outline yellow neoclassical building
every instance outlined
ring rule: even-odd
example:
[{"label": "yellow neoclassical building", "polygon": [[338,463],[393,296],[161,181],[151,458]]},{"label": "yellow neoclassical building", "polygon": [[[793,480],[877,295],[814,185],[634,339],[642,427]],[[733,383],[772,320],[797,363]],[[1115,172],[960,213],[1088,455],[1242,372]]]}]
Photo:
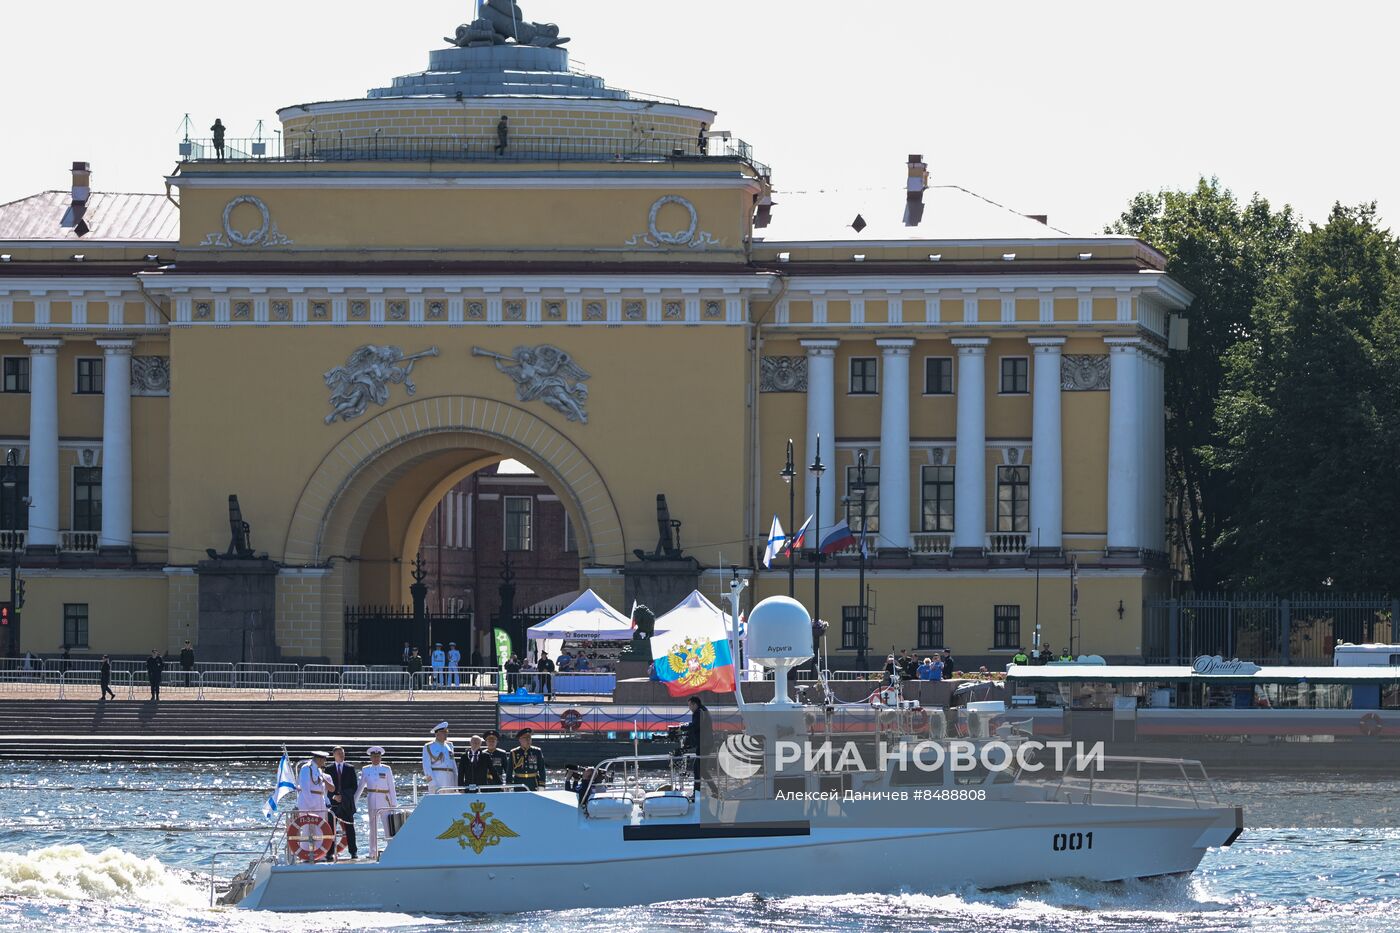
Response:
[{"label": "yellow neoclassical building", "polygon": [[[861,626],[859,549],[848,547],[821,566],[821,605],[834,651],[853,661],[864,632],[870,650],[952,648],[960,659],[993,659],[1032,643],[1035,622],[1057,652],[1067,643],[1074,562],[1080,651],[1129,657],[1141,654],[1143,603],[1165,589],[1163,372],[1170,319],[1191,302],[1148,245],[1122,236],[1075,237],[951,184],[932,183],[922,159],[875,167],[851,191],[784,192],[747,143],[719,129],[712,110],[628,94],[573,69],[547,30],[521,44],[476,23],[431,55],[428,69],[357,98],[284,108],[280,140],[186,140],[162,194],[93,192],[86,163],[73,165],[71,186],[0,206],[0,430],[12,460],[0,498],[0,532],[20,563],[25,602],[4,648],[136,655],[195,641],[202,660],[346,659],[346,609],[408,602],[409,568],[430,511],[467,475],[508,457],[536,470],[566,506],[581,579],[619,607],[681,563],[649,560],[658,540],[656,494],[665,494],[694,577],[715,597],[735,568],[754,579],[751,597],[788,591],[786,561],[761,566],[771,521],[859,526],[862,489],[870,554],[864,565],[868,626]],[[251,533],[230,546],[229,495],[236,495]],[[813,564],[797,561],[796,595],[813,602]],[[794,509],[783,473],[788,438],[795,439]],[[811,461],[824,464],[819,509]]]}]

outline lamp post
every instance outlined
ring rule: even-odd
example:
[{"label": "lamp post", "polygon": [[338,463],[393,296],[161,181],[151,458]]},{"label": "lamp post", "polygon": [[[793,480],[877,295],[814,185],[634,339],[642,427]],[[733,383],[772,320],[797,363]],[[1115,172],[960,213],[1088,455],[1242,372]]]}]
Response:
[{"label": "lamp post", "polygon": [[866,560],[867,516],[867,489],[865,484],[866,450],[860,449],[857,456],[857,483],[859,502],[860,530],[859,551],[858,602],[857,665],[862,671],[866,663],[866,653],[868,645],[868,627],[866,617],[865,565]]},{"label": "lamp post", "polygon": [[815,621],[821,622],[820,605],[820,567],[822,560],[820,515],[821,477],[826,468],[820,457],[821,437],[817,434],[814,459],[808,469],[815,479],[815,506],[813,515],[815,548],[814,565],[814,609],[813,616]]},{"label": "lamp post", "polygon": [[789,555],[788,568],[789,598],[795,598],[795,550],[791,536],[796,533],[795,518],[795,481],[796,471],[794,461],[794,443],[790,437],[787,442],[785,466],[780,474],[788,488],[789,496],[789,518],[787,548]]},{"label": "lamp post", "polygon": [[9,510],[10,562],[10,594],[9,598],[10,614],[10,630],[7,634],[5,649],[10,657],[18,654],[19,640],[18,615],[16,606],[17,596],[17,552],[18,486],[14,473],[18,457],[16,448],[8,448],[6,452],[3,485]]}]

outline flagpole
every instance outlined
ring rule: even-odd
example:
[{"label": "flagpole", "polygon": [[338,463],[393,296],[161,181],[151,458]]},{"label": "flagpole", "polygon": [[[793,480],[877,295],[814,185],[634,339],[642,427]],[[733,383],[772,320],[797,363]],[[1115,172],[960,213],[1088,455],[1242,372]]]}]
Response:
[{"label": "flagpole", "polygon": [[[789,535],[796,533],[795,516],[795,479],[796,471],[794,461],[794,443],[790,437],[787,442],[786,455],[786,462],[781,474],[788,487],[789,495]],[[793,542],[788,540],[789,564],[788,570],[789,598],[795,598],[795,549]]]},{"label": "flagpole", "polygon": [[863,670],[867,662],[866,652],[868,637],[868,628],[866,620],[866,597],[865,582],[867,519],[867,491],[865,483],[866,450],[860,449],[857,458],[857,484],[860,491],[860,520],[861,528],[858,584],[859,590],[858,599],[857,666]]},{"label": "flagpole", "polygon": [[813,617],[816,622],[821,622],[820,605],[820,569],[822,558],[820,514],[821,476],[826,469],[820,458],[821,435],[817,433],[814,459],[809,468],[815,479],[815,505],[813,520],[815,524],[814,537],[816,544],[814,555],[814,602]]}]

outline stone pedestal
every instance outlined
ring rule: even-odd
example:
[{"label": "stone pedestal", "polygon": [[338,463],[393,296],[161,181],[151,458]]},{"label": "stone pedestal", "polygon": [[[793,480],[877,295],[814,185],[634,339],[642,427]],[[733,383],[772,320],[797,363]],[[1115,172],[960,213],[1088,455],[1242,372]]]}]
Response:
[{"label": "stone pedestal", "polygon": [[275,637],[275,621],[277,566],[269,560],[206,560],[196,566],[198,585],[198,621],[197,644],[199,660],[212,662],[257,663],[276,662],[280,656]]},{"label": "stone pedestal", "polygon": [[630,561],[625,564],[624,571],[625,578],[624,605],[617,608],[629,615],[634,601],[648,607],[659,617],[673,608],[699,587],[700,567],[692,558],[681,560]]}]

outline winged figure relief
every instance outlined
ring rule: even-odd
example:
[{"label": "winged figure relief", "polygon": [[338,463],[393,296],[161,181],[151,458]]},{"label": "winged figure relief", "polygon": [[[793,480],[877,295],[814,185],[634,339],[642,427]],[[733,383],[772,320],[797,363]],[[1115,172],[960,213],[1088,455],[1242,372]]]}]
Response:
[{"label": "winged figure relief", "polygon": [[498,845],[502,839],[519,837],[517,833],[512,830],[502,821],[494,817],[493,813],[485,810],[485,802],[475,802],[471,804],[471,813],[464,813],[461,819],[455,820],[446,831],[435,838],[442,840],[456,840],[462,849],[471,848],[478,856],[489,846]]}]

